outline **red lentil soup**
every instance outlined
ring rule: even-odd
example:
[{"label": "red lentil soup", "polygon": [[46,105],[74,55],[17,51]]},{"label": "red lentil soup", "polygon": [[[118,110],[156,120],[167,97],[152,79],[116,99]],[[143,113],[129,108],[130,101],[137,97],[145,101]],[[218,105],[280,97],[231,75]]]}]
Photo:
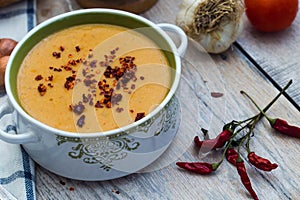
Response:
[{"label": "red lentil soup", "polygon": [[24,59],[18,74],[18,94],[22,107],[34,118],[52,127],[65,131],[85,133],[112,130],[127,125],[144,117],[163,101],[169,90],[171,79],[171,69],[164,54],[153,41],[136,31],[118,26],[102,24],[91,24],[72,27],[58,32],[44,39],[35,46]]}]

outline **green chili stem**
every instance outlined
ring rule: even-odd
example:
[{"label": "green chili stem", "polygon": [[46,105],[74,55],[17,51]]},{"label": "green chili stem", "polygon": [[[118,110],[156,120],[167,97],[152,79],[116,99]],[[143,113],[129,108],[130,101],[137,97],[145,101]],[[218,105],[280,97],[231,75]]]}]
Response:
[{"label": "green chili stem", "polygon": [[246,143],[246,147],[248,154],[251,152],[250,147],[250,135],[249,135]]},{"label": "green chili stem", "polygon": [[265,113],[277,100],[285,91],[285,90],[289,89],[288,88],[292,83],[293,82],[292,79],[286,84],[287,85],[283,88],[282,89],[279,93],[263,110]]},{"label": "green chili stem", "polygon": [[248,134],[252,132],[250,131],[247,133],[247,137],[243,138],[240,143],[238,147],[238,152],[237,150],[238,154],[240,154],[240,148],[244,142],[246,138],[250,137],[250,134]]},{"label": "green chili stem", "polygon": [[258,115],[260,120],[262,118],[260,117],[266,116],[264,117],[268,118],[265,113],[277,100],[285,91],[292,83],[292,78],[281,91],[277,95],[264,109],[260,109],[260,108],[256,103],[245,91],[241,91],[241,93],[246,95],[251,101],[258,109],[260,112],[259,114],[253,117],[254,118],[258,117]]},{"label": "green chili stem", "polygon": [[231,145],[232,139],[230,139],[227,144],[222,154],[222,157],[220,161],[218,162],[217,167],[222,163],[225,157],[226,152]]},{"label": "green chili stem", "polygon": [[246,92],[242,91],[242,95],[243,93],[255,106],[260,112],[261,114],[269,120],[269,118],[266,114],[257,104],[253,99],[253,98],[250,97]]}]

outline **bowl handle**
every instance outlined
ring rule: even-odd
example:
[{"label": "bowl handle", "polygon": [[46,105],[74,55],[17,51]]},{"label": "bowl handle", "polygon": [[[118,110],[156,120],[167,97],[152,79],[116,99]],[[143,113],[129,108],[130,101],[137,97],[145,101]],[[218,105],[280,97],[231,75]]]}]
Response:
[{"label": "bowl handle", "polygon": [[188,42],[187,37],[184,31],[179,27],[175,25],[166,23],[161,23],[156,25],[162,29],[162,30],[171,32],[177,34],[179,37],[180,41],[179,48],[178,46],[177,50],[180,56],[182,56],[184,55],[187,48]]},{"label": "bowl handle", "polygon": [[[6,142],[14,144],[21,144],[38,142],[39,140],[39,138],[32,132],[28,132],[21,134],[11,134],[2,130],[0,130],[0,139]],[[4,115],[12,113],[14,110],[7,101],[1,105],[0,108],[0,121],[4,116]],[[15,132],[14,130],[10,130],[9,132]]]}]

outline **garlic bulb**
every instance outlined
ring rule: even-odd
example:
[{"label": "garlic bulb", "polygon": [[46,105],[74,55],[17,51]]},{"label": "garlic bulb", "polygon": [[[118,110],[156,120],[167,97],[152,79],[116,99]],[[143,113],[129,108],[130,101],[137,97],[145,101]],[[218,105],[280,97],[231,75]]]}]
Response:
[{"label": "garlic bulb", "polygon": [[244,11],[244,6],[242,0],[182,0],[179,11],[177,16],[176,23],[179,26],[186,32],[186,34],[196,41],[199,42],[208,53],[220,53],[228,49],[231,45],[238,37],[242,30],[243,24],[242,15]]}]

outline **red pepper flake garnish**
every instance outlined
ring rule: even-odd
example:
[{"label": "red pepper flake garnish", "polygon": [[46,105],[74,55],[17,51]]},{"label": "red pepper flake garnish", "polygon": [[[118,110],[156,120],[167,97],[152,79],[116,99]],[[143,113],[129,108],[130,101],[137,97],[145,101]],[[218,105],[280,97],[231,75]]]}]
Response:
[{"label": "red pepper flake garnish", "polygon": [[97,82],[97,80],[88,78],[84,79],[83,81],[86,87],[87,86],[91,86],[92,84],[96,84]]},{"label": "red pepper flake garnish", "polygon": [[93,52],[91,52],[88,54],[88,58],[92,58],[93,56]]},{"label": "red pepper flake garnish", "polygon": [[97,101],[95,105],[96,108],[103,108],[104,107],[102,103],[99,101]]},{"label": "red pepper flake garnish", "polygon": [[72,110],[74,113],[79,115],[83,113],[85,108],[85,107],[81,101],[79,103],[71,106]]},{"label": "red pepper flake garnish", "polygon": [[61,72],[63,70],[60,68],[54,68],[53,70],[56,72]]},{"label": "red pepper flake garnish", "polygon": [[89,65],[90,67],[95,68],[97,63],[97,60],[92,60]]},{"label": "red pepper flake garnish", "polygon": [[87,74],[87,70],[85,69],[82,70],[82,75],[85,77]]},{"label": "red pepper flake garnish", "polygon": [[43,79],[43,76],[41,75],[37,75],[35,78],[36,81],[39,81]]},{"label": "red pepper flake garnish", "polygon": [[51,88],[55,87],[50,83],[46,84]]},{"label": "red pepper flake garnish", "polygon": [[116,112],[120,113],[125,109],[118,107],[117,107],[116,110]]},{"label": "red pepper flake garnish", "polygon": [[112,103],[109,101],[110,102],[106,102],[106,104],[105,104],[107,108],[111,108],[112,107]]},{"label": "red pepper flake garnish", "polygon": [[[122,66],[116,66],[113,68],[110,66],[108,64],[103,74],[108,79],[114,79],[112,85],[114,87],[118,90],[122,87],[124,91],[126,91],[130,92],[128,86],[127,88],[127,83],[131,80],[136,80],[135,72],[137,68],[133,61],[136,57],[134,57],[128,56],[119,58],[119,62]],[[120,94],[113,94],[114,90],[109,84],[107,84],[105,79],[103,80],[98,82],[98,87],[100,90],[100,95],[104,95],[104,98],[97,102],[95,106],[96,107],[101,108],[99,107],[105,106],[108,108],[118,104],[122,99],[122,95]],[[115,54],[117,50],[117,47],[116,49],[111,51],[111,55],[104,55],[106,61],[101,61],[100,64],[102,66],[106,65],[108,62],[112,62],[108,59],[112,59],[115,58]],[[82,73],[87,77],[87,72],[85,69]],[[131,88],[135,88],[135,87],[134,83],[131,87]]]},{"label": "red pepper flake garnish", "polygon": [[93,98],[91,98],[89,102],[89,104],[90,106],[94,105],[93,100]]},{"label": "red pepper flake garnish", "polygon": [[144,80],[146,78],[144,76],[140,76],[140,80]]},{"label": "red pepper flake garnish", "polygon": [[53,70],[54,67],[50,66],[49,69],[52,70]]},{"label": "red pepper flake garnish", "polygon": [[135,72],[131,70],[131,71],[126,72],[122,77],[121,82],[124,88],[125,86],[126,88],[127,83],[131,80],[135,78]]},{"label": "red pepper flake garnish", "polygon": [[41,96],[44,96],[45,92],[46,94],[47,88],[44,84],[39,84],[38,88],[38,92],[39,92]]},{"label": "red pepper flake garnish", "polygon": [[143,113],[137,113],[135,120],[135,122],[145,117],[145,112],[141,112]]},{"label": "red pepper flake garnish", "polygon": [[77,53],[78,52],[81,50],[79,46],[76,46],[75,48]]},{"label": "red pepper flake garnish", "polygon": [[67,90],[75,88],[74,87],[75,83],[76,75],[71,75],[73,76],[70,76],[66,78],[66,82],[65,82],[64,86]]},{"label": "red pepper flake garnish", "polygon": [[107,64],[103,61],[100,61],[99,64],[101,67],[105,67],[106,65]]},{"label": "red pepper flake garnish", "polygon": [[122,94],[113,94],[111,97],[111,102],[114,106],[115,105],[117,104],[118,106],[118,101],[119,103],[122,99]]},{"label": "red pepper flake garnish", "polygon": [[134,113],[134,110],[132,109],[128,110],[132,113]]},{"label": "red pepper flake garnish", "polygon": [[87,97],[84,93],[82,96],[82,98],[84,103],[88,103],[92,97],[91,94],[88,94]]},{"label": "red pepper flake garnish", "polygon": [[77,126],[82,127],[83,127],[83,126],[85,123],[85,115],[84,115],[80,116],[80,117],[77,122]]},{"label": "red pepper flake garnish", "polygon": [[61,52],[62,52],[66,49],[62,46],[59,47],[61,48],[59,48]]},{"label": "red pepper flake garnish", "polygon": [[75,66],[77,64],[76,60],[69,60],[68,63],[69,64],[73,66]]},{"label": "red pepper flake garnish", "polygon": [[136,84],[132,84],[131,87],[132,90],[134,90],[136,86],[134,85]]},{"label": "red pepper flake garnish", "polygon": [[53,52],[52,55],[53,57],[57,58],[57,59],[61,57],[61,53],[59,52]]},{"label": "red pepper flake garnish", "polygon": [[65,65],[67,66],[61,66],[61,68],[65,69],[67,71],[71,71],[72,69],[72,67]]},{"label": "red pepper flake garnish", "polygon": [[46,81],[53,81],[54,76],[52,75],[51,75],[47,77]]}]

